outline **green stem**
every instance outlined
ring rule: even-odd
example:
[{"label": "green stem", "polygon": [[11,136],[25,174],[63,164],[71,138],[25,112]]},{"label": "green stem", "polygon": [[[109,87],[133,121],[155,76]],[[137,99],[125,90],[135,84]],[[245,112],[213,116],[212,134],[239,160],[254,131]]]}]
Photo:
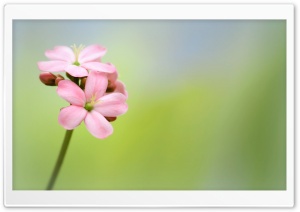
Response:
[{"label": "green stem", "polygon": [[65,134],[64,140],[58,157],[56,163],[54,170],[53,169],[52,175],[48,184],[47,189],[48,190],[52,190],[53,187],[60,170],[61,167],[67,150],[69,144],[73,131],[74,130],[67,130]]}]

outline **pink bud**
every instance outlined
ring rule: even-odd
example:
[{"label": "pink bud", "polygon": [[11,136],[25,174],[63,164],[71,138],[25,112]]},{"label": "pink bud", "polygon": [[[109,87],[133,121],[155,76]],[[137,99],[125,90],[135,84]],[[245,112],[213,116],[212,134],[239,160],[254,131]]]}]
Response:
[{"label": "pink bud", "polygon": [[49,72],[44,72],[40,74],[39,77],[40,81],[46,85],[51,86],[55,86],[55,84],[56,76],[53,74]]},{"label": "pink bud", "polygon": [[118,118],[116,117],[104,117],[110,122],[112,122],[116,120]]},{"label": "pink bud", "polygon": [[113,83],[109,80],[108,79],[108,84],[106,92],[108,93],[113,92],[116,88],[116,87],[115,83]]},{"label": "pink bud", "polygon": [[59,81],[64,80],[64,77],[58,74],[56,79],[55,80],[55,85],[58,85]]}]

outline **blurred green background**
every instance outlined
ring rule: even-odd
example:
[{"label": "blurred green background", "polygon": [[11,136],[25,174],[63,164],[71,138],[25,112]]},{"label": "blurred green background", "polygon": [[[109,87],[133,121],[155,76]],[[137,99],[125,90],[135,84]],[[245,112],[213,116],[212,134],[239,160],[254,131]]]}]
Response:
[{"label": "blurred green background", "polygon": [[65,132],[57,121],[60,108],[69,104],[56,94],[56,87],[47,87],[40,83],[37,62],[47,60],[44,51],[58,45],[100,44],[109,49],[102,61],[113,63],[119,71],[120,79],[126,84],[129,95],[128,101],[129,111],[112,123],[114,130],[113,135],[103,140],[96,139],[86,130],[84,123],[75,129],[64,163],[54,188],[58,190],[282,190],[286,188],[286,22],[279,20],[222,20],[80,20],[76,21],[60,20],[15,20],[13,24],[13,190],[41,190],[45,189],[57,158]]}]

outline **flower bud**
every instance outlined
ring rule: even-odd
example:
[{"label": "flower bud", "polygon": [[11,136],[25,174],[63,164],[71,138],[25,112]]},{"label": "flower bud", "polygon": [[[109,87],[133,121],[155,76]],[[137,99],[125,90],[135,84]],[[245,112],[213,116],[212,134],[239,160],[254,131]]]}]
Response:
[{"label": "flower bud", "polygon": [[62,80],[64,80],[64,77],[58,74],[56,79],[55,80],[55,85],[59,85],[57,84]]},{"label": "flower bud", "polygon": [[116,120],[118,118],[116,117],[104,117],[110,122],[112,122]]},{"label": "flower bud", "polygon": [[82,78],[80,84],[80,86],[83,90],[85,88],[85,84],[86,84],[87,77],[83,77],[85,78]]},{"label": "flower bud", "polygon": [[40,81],[44,84],[50,86],[55,86],[56,84],[55,85],[56,76],[53,74],[49,72],[44,72],[40,74],[39,77]]},{"label": "flower bud", "polygon": [[106,92],[108,93],[113,92],[116,88],[116,87],[115,83],[112,83],[109,79],[107,88]]}]

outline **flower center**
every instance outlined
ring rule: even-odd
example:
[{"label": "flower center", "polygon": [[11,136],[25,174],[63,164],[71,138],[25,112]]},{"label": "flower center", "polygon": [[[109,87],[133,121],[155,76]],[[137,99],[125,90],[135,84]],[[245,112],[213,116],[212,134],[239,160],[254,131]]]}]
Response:
[{"label": "flower center", "polygon": [[78,62],[78,57],[80,53],[84,48],[85,46],[81,44],[77,47],[74,43],[71,47],[72,48],[75,55],[75,62],[72,64],[78,66],[81,64]]},{"label": "flower center", "polygon": [[91,111],[93,108],[93,104],[91,102],[87,102],[89,103],[86,103],[84,108],[88,111]]},{"label": "flower center", "polygon": [[92,96],[89,102],[86,103],[84,108],[88,111],[89,111],[93,110],[94,106],[97,102],[100,102],[100,100],[96,101],[96,95],[95,94],[93,95]]},{"label": "flower center", "polygon": [[76,60],[73,64],[73,65],[78,66],[80,66],[80,63],[77,61]]}]

